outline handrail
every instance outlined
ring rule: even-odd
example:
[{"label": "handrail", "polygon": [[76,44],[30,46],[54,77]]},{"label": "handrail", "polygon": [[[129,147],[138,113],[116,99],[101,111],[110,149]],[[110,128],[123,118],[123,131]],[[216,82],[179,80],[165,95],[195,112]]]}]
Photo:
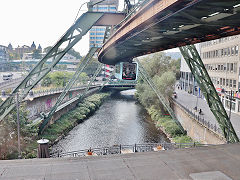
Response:
[{"label": "handrail", "polygon": [[88,152],[91,151],[93,155],[97,156],[115,154],[123,154],[128,153],[145,152],[156,151],[165,150],[180,149],[196,147],[211,146],[215,146],[212,144],[208,144],[190,143],[169,143],[163,142],[165,143],[146,143],[142,144],[124,145],[116,145],[108,147],[104,147],[92,148],[83,150],[79,150],[68,152],[63,152],[59,150],[55,151],[50,154],[50,157],[54,158],[61,157],[75,157],[88,156]]},{"label": "handrail", "polygon": [[195,120],[199,123],[204,126],[217,135],[223,137],[223,134],[221,128],[217,127],[217,125],[215,124],[213,124],[209,121],[205,120],[203,116],[201,117],[200,115],[196,114],[191,110],[184,106],[178,102],[176,100],[172,99],[176,104],[180,106],[183,110]]}]

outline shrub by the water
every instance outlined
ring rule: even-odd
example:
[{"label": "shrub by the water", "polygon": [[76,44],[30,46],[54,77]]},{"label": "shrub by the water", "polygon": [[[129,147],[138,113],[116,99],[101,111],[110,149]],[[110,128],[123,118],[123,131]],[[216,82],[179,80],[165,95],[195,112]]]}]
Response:
[{"label": "shrub by the water", "polygon": [[105,93],[101,93],[99,94],[95,94],[84,99],[82,102],[78,103],[77,107],[73,110],[61,116],[55,123],[51,125],[45,130],[41,136],[44,138],[48,139],[52,142],[54,142],[60,136],[65,134],[71,130],[75,125],[81,122],[101,105],[105,98],[109,96],[111,94]]}]

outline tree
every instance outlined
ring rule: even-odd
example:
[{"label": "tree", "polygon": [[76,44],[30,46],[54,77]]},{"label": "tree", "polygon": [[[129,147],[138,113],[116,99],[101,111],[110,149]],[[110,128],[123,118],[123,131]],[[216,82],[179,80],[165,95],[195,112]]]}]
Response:
[{"label": "tree", "polygon": [[[67,53],[77,58],[77,59],[81,59],[82,57],[79,52],[75,51],[72,47]],[[44,48],[44,52],[47,53],[49,52],[52,47],[51,46],[47,46],[49,47]]]},{"label": "tree", "polygon": [[[152,55],[145,57],[140,61],[151,78],[155,84],[159,92],[166,98],[167,98],[172,95],[174,89],[174,85],[176,80],[174,71],[177,69],[176,65],[171,58],[165,55],[164,53],[160,52],[161,53],[156,53]],[[137,97],[142,104],[146,107],[155,106],[160,108],[163,114],[165,110],[163,106],[158,99],[157,95],[154,92],[147,83],[140,79],[136,87],[137,91]]]},{"label": "tree", "polygon": [[35,59],[41,59],[42,58],[41,51],[37,49],[35,50],[33,50],[32,58]]}]

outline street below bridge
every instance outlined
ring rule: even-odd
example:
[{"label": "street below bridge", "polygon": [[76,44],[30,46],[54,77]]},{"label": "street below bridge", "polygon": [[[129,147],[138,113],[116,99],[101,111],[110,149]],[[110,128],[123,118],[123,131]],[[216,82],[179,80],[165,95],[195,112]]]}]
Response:
[{"label": "street below bridge", "polygon": [[[209,122],[213,124],[216,124],[218,128],[219,127],[218,123],[216,120],[207,103],[203,98],[198,98],[197,100],[197,96],[192,95],[185,91],[184,90],[176,89],[177,97],[175,100],[186,108],[193,112],[196,112],[196,114],[199,114],[199,109],[203,110],[202,111],[202,113],[200,116]],[[235,113],[231,112],[231,121],[234,128],[238,136],[239,138],[240,136],[240,115],[239,115]],[[195,111],[194,108],[197,104],[198,111]],[[226,112],[229,114],[229,111]]]}]

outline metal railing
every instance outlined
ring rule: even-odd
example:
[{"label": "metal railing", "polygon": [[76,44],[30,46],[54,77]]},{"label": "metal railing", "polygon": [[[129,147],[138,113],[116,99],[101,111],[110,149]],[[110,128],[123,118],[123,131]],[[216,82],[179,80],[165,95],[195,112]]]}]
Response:
[{"label": "metal railing", "polygon": [[188,108],[184,106],[175,100],[172,100],[177,104],[189,115],[195,120],[199,123],[207,128],[211,131],[215,133],[220,136],[222,136],[222,134],[223,134],[221,129],[215,124],[213,124],[209,121],[205,119],[204,120],[204,116],[200,114],[196,111]]},{"label": "metal railing", "polygon": [[82,150],[67,152],[63,152],[59,150],[55,151],[50,154],[50,157],[54,158],[63,157],[78,157],[89,156],[88,152],[90,151],[93,156],[109,155],[116,154],[124,154],[131,153],[144,152],[157,151],[166,150],[179,149],[197,147],[209,146],[213,146],[212,144],[208,144],[190,143],[149,143],[145,144],[141,144],[125,145],[116,145],[109,147],[93,148]]},{"label": "metal railing", "polygon": [[[33,90],[34,96],[34,97],[38,97],[48,95],[59,93],[60,93],[64,90],[64,86],[63,88],[54,88],[43,90]],[[87,85],[84,85],[80,86],[73,87],[69,90],[72,91],[77,90],[84,89],[88,86]],[[101,85],[93,85],[90,87],[96,87]]]}]

